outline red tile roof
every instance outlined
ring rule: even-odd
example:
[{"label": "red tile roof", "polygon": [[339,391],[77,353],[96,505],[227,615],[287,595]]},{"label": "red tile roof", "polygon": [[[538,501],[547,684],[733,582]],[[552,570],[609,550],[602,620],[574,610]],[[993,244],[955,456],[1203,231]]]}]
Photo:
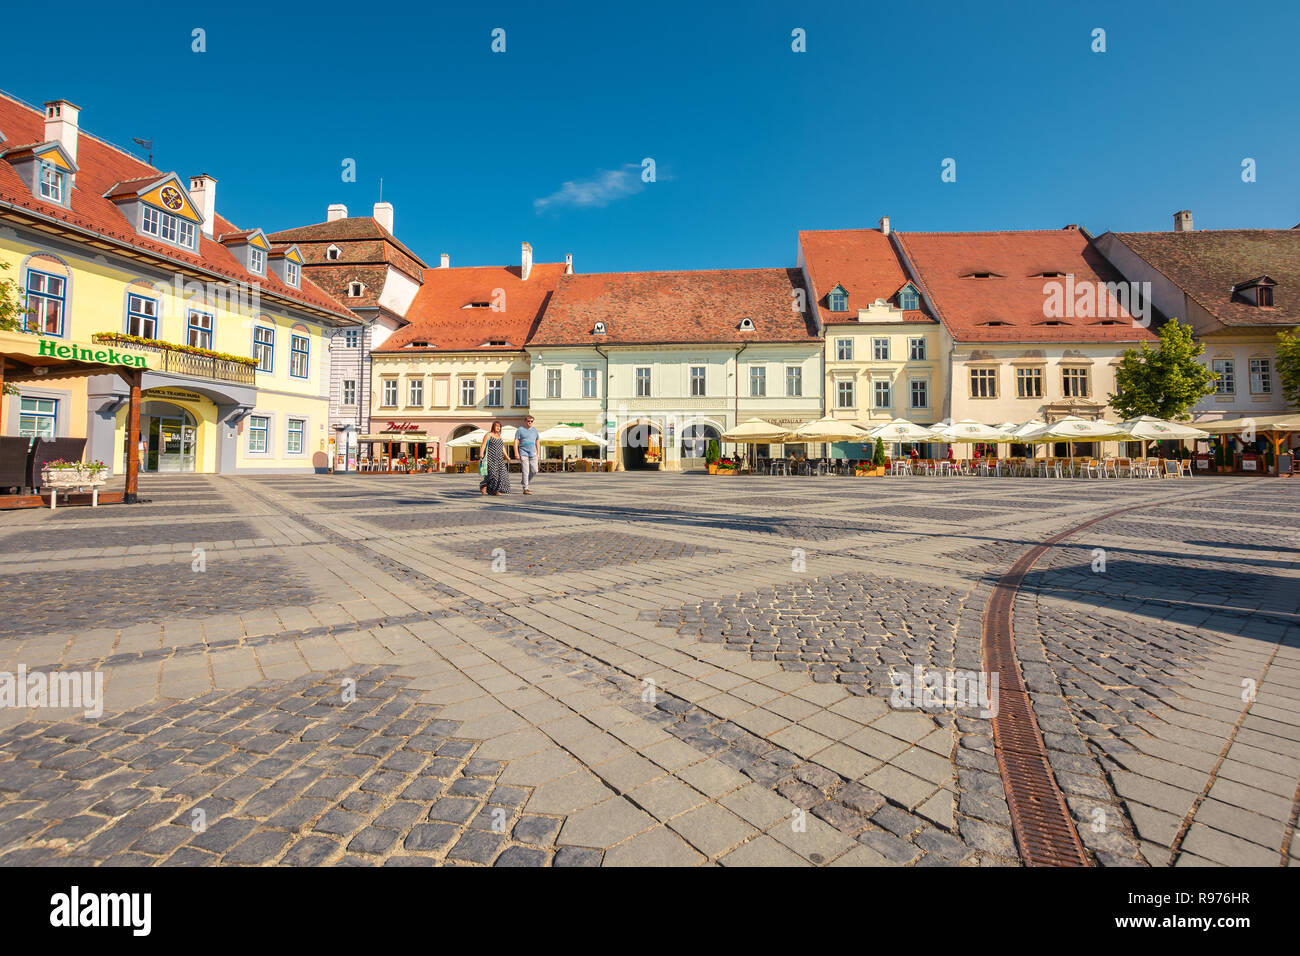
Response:
[{"label": "red tile roof", "polygon": [[[894,233],[918,283],[953,338],[961,342],[1135,342],[1155,339],[1153,330],[1139,326],[1128,312],[1114,302],[1115,316],[1051,317],[1044,313],[1048,298],[1044,284],[1067,279],[1044,278],[1043,273],[1072,274],[1076,290],[1083,282],[1120,282],[1121,278],[1077,227],[1059,230],[952,233]],[[994,278],[970,278],[976,273],[993,273]],[[1121,323],[1106,326],[1103,320]]]},{"label": "red tile roof", "polygon": [[[365,264],[384,263],[391,264],[417,280],[427,266],[425,262],[402,243],[373,217],[348,217],[335,220],[278,231],[267,236],[273,241],[298,243],[309,263],[345,262]],[[339,260],[327,260],[325,252],[331,244],[338,245],[342,254]]]},{"label": "red tile roof", "polygon": [[[825,324],[858,324],[858,310],[867,308],[879,298],[898,308],[897,294],[909,280],[888,236],[874,229],[803,231],[799,232],[799,241],[813,288],[810,293]],[[829,312],[828,295],[838,284],[848,293],[848,312]],[[934,322],[922,303],[921,310],[909,310],[902,316],[906,322]]]},{"label": "red tile roof", "polygon": [[[811,342],[817,340],[811,314],[794,311],[794,290],[804,287],[799,269],[751,269],[570,275],[563,277],[530,344],[540,345],[588,345],[775,342]],[[754,331],[741,331],[738,327],[744,318],[753,320]],[[597,321],[606,323],[606,334],[592,334]]]},{"label": "red tile roof", "polygon": [[[520,266],[501,266],[425,269],[422,285],[406,314],[409,325],[394,333],[376,352],[404,352],[503,351],[521,350],[528,341],[566,267],[563,263],[535,263],[527,280],[522,279]],[[471,303],[489,303],[500,300],[505,306],[500,312],[487,307],[465,307]],[[506,341],[506,346],[484,346],[488,341]],[[409,346],[415,342],[430,342],[429,346]]]},{"label": "red tile roof", "polygon": [[[141,235],[113,201],[103,195],[115,186],[136,184],[133,191],[166,175],[127,153],[81,130],[78,137],[77,172],[69,208],[36,198],[8,162],[0,161],[0,216],[13,216],[12,207],[54,221],[67,227],[96,234],[114,242],[160,258],[165,269],[172,261],[210,274],[215,280],[257,284],[263,296],[287,299],[341,319],[357,320],[345,307],[305,278],[297,290],[273,275],[261,276],[248,272],[231,251],[217,241],[200,235],[198,253],[186,251]],[[0,93],[0,130],[11,139],[44,141],[44,113]],[[237,228],[218,214],[211,228],[215,236],[235,232]]]},{"label": "red tile roof", "polygon": [[[1173,282],[1218,321],[1229,327],[1300,325],[1300,232],[1295,229],[1235,229],[1148,233],[1115,233],[1111,234]],[[1261,308],[1232,293],[1233,288],[1266,274],[1277,282],[1273,308]]]}]

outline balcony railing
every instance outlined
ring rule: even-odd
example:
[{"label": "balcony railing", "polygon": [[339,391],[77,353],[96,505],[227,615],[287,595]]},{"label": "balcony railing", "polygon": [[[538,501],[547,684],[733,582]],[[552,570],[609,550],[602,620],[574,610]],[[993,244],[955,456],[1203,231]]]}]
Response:
[{"label": "balcony railing", "polygon": [[175,349],[167,343],[146,344],[135,340],[116,336],[97,336],[96,340],[130,349],[153,352],[161,356],[161,362],[156,371],[222,382],[252,386],[255,382],[256,366],[226,359],[195,354]]}]

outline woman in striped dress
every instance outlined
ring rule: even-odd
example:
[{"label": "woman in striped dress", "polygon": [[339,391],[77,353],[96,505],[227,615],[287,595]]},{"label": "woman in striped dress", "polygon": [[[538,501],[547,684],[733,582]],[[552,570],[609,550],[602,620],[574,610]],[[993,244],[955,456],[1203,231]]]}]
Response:
[{"label": "woman in striped dress", "polygon": [[487,472],[480,486],[481,494],[500,495],[509,493],[509,472],[506,460],[506,454],[502,434],[502,425],[500,421],[494,421],[489,432],[485,436],[480,449],[481,458],[487,462]]}]

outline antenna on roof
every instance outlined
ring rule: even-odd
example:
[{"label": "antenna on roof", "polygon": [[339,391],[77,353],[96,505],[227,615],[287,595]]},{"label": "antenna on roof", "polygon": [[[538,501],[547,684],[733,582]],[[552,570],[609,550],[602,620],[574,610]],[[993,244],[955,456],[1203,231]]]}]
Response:
[{"label": "antenna on roof", "polygon": [[137,138],[133,138],[133,142],[148,150],[148,165],[153,166],[153,141]]},{"label": "antenna on roof", "polygon": [[384,178],[380,177],[379,182],[379,201],[382,202],[383,179]]}]

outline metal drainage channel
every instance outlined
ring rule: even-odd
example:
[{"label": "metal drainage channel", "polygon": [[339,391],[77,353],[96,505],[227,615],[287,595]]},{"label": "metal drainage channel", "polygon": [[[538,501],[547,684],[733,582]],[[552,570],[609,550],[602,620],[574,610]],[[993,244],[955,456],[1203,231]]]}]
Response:
[{"label": "metal drainage channel", "polygon": [[996,582],[982,620],[982,648],[986,672],[999,674],[999,702],[997,715],[993,719],[995,752],[1005,791],[1014,834],[1026,866],[1092,866],[1052,770],[1015,651],[1012,616],[1017,593],[1028,571],[1044,553],[1059,542],[1099,522],[1133,510],[1167,504],[1176,498],[1115,509],[1071,528],[1031,548]]}]

